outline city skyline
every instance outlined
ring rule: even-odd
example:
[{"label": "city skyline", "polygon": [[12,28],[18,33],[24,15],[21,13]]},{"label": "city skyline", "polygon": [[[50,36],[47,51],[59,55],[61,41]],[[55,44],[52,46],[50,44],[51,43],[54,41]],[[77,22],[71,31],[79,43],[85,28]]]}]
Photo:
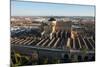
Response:
[{"label": "city skyline", "polygon": [[66,4],[62,4],[48,3],[33,2],[19,1],[11,1],[11,16],[95,16],[95,6],[91,5],[78,5]]}]

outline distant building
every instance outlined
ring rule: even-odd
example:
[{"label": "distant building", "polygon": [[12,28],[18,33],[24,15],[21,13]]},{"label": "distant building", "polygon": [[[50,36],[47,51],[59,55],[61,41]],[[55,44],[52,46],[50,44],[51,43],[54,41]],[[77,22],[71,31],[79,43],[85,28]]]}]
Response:
[{"label": "distant building", "polygon": [[57,31],[62,30],[68,31],[71,30],[72,22],[73,21],[64,21],[66,22],[62,21],[63,22],[60,21],[56,23],[56,29]]}]

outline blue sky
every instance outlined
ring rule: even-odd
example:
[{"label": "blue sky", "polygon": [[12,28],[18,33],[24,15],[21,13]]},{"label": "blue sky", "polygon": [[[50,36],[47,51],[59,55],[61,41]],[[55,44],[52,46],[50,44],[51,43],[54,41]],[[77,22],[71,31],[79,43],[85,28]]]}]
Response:
[{"label": "blue sky", "polygon": [[95,16],[95,6],[91,5],[90,7],[90,5],[86,6],[85,4],[85,6],[81,5],[74,5],[64,4],[60,4],[46,3],[40,3],[32,2],[18,1],[11,1],[11,16]]}]

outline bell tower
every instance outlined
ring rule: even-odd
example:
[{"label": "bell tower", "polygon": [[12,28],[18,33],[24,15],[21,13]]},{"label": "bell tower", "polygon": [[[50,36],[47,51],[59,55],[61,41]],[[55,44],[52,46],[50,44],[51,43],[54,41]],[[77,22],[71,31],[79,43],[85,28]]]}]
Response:
[{"label": "bell tower", "polygon": [[50,24],[51,31],[53,34],[56,30],[55,31],[56,27],[56,21],[53,17],[48,20]]}]

